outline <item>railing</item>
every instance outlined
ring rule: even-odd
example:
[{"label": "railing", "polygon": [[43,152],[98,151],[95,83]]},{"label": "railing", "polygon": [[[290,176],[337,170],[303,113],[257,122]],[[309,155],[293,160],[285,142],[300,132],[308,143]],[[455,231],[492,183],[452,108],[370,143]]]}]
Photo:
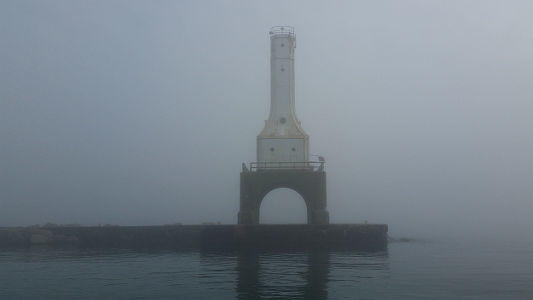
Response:
[{"label": "railing", "polygon": [[[269,170],[292,169],[303,169],[313,171],[324,171],[325,161],[307,161],[303,162],[249,162],[249,171],[256,171]],[[243,162],[243,172],[247,169],[245,164]]]},{"label": "railing", "polygon": [[294,27],[290,26],[274,26],[273,28],[272,26],[269,32],[270,35],[283,34],[288,34],[294,36]]}]

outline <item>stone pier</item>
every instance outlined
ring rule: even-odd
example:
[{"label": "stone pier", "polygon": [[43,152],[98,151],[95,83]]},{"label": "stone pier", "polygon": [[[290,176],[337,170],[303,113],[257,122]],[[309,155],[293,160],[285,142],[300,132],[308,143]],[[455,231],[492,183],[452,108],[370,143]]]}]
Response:
[{"label": "stone pier", "polygon": [[189,249],[213,250],[264,249],[282,250],[287,249],[315,249],[319,248],[332,249],[386,250],[388,225],[380,224],[350,224],[304,225],[179,225],[157,226],[95,226],[87,227],[83,226],[31,227],[20,227],[0,228],[0,249],[26,248],[33,247],[43,247],[110,248],[139,249],[143,250],[158,249],[176,250]]}]

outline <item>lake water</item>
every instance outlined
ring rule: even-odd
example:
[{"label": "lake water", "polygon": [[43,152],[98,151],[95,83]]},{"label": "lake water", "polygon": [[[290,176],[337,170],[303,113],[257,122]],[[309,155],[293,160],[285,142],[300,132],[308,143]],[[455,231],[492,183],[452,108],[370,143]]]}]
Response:
[{"label": "lake water", "polygon": [[370,253],[351,251],[263,252],[146,252],[115,250],[97,251],[34,249],[22,251],[0,251],[0,299],[25,298],[39,299],[76,298],[150,298],[207,299],[406,299],[533,299],[533,245],[526,243],[438,240],[434,241],[391,242],[387,251]]}]

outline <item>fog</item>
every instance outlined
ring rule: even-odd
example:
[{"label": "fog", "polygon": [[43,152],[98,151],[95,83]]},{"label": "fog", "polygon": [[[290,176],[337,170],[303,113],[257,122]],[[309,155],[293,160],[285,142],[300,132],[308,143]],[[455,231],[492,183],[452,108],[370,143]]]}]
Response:
[{"label": "fog", "polygon": [[[328,209],[332,223],[364,222],[388,224],[391,236],[473,235],[524,235],[533,227],[533,26],[531,1],[255,1],[39,1],[3,0],[0,6],[0,226],[58,223],[139,225],[213,222],[236,223],[239,204],[239,174],[242,162],[255,161],[256,137],[269,113],[270,74],[268,29],[273,25],[295,26],[296,112],[310,138],[311,153],[325,156],[328,179]],[[305,210],[297,193],[284,189],[267,196],[276,202],[261,219],[290,223]]]}]

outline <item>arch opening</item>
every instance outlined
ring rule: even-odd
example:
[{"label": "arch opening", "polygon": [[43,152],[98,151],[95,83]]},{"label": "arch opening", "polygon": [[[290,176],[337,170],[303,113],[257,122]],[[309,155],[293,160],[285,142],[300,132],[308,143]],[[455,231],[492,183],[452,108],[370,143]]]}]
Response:
[{"label": "arch opening", "polygon": [[308,224],[308,208],[306,203],[302,196],[297,192],[288,188],[277,188],[267,193],[262,199],[259,210],[259,224]]}]

